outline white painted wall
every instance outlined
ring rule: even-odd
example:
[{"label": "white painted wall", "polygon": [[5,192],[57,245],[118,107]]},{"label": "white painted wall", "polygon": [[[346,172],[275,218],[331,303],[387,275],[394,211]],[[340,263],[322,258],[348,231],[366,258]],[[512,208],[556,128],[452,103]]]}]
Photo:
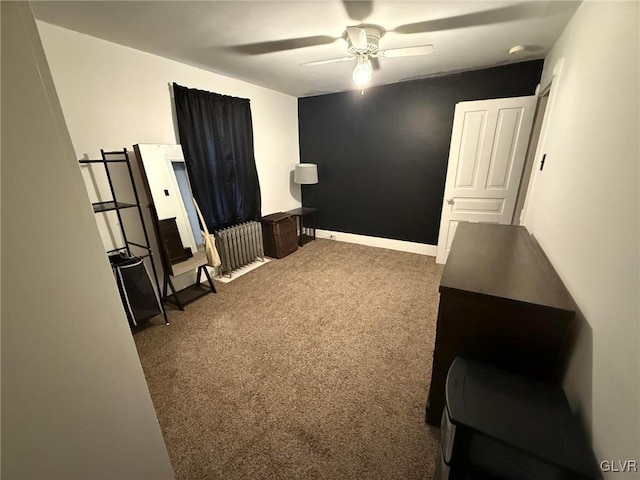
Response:
[{"label": "white painted wall", "polygon": [[173,474],[137,353],[101,241],[28,2],[1,2],[2,34],[2,272],[2,479],[71,478],[111,479],[171,479]]},{"label": "white painted wall", "polygon": [[[564,58],[562,73],[554,86],[556,90],[555,103],[549,102],[549,126],[542,151],[548,155],[543,172],[536,171],[524,223],[539,241],[578,304],[588,324],[584,324],[565,381],[565,388],[575,409],[584,413],[598,459],[640,460],[640,358],[639,354],[640,230],[639,190],[640,144],[639,4],[635,2],[583,2],[546,60],[541,85],[548,83],[558,59]],[[640,473],[610,475],[616,478],[638,478]]]},{"label": "white painted wall", "polygon": [[[100,158],[100,149],[113,150],[141,143],[170,144],[179,142],[173,116],[174,109],[169,84],[175,82],[183,86],[250,99],[253,123],[255,156],[262,196],[262,211],[263,215],[300,207],[299,187],[295,186],[291,194],[290,173],[299,161],[297,108],[297,99],[291,96],[207,71],[42,22],[37,22],[38,27],[78,160],[86,154],[91,158]],[[91,200],[98,201],[91,177],[85,173]],[[96,184],[104,199],[108,191],[101,175],[97,177]],[[109,230],[101,223],[100,228],[106,247],[111,245]]]}]

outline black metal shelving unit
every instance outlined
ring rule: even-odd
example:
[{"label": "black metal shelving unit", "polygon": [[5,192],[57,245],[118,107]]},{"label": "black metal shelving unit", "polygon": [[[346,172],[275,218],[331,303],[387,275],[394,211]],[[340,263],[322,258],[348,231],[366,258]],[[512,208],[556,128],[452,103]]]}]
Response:
[{"label": "black metal shelving unit", "polygon": [[[113,151],[105,151],[101,148],[101,153],[102,159],[95,160],[87,159],[78,161],[81,164],[103,164],[108,182],[112,200],[107,201],[92,203],[94,214],[115,211],[117,216],[124,244],[122,247],[117,248],[106,251],[107,255],[119,252],[125,252],[130,256],[134,255],[130,247],[135,247],[144,250],[144,254],[135,256],[142,258],[149,258],[155,283],[156,291],[155,293],[158,299],[161,291],[156,268],[153,259],[153,252],[151,248],[147,229],[145,223],[138,193],[135,183],[132,169],[127,149],[123,147],[123,150]],[[129,203],[118,201],[114,187],[110,169],[108,167],[113,164],[126,164],[135,200],[135,203]],[[145,244],[136,243],[128,239],[124,225],[122,221],[121,210],[129,209],[136,208],[138,212],[140,222],[144,234]],[[160,308],[166,325],[170,324],[169,323],[163,302],[159,301]]]}]

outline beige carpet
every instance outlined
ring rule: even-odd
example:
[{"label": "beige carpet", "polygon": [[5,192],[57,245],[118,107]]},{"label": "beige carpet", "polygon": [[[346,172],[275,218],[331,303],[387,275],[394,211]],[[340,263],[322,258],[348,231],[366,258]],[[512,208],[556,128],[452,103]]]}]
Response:
[{"label": "beige carpet", "polygon": [[177,479],[423,479],[433,477],[439,431],[425,425],[424,418],[434,344],[438,285],[442,271],[432,257],[318,239],[289,256],[269,263],[227,284],[217,283],[218,295],[209,295],[189,305],[184,313],[169,309],[170,327],[156,326],[137,332],[134,336]]}]

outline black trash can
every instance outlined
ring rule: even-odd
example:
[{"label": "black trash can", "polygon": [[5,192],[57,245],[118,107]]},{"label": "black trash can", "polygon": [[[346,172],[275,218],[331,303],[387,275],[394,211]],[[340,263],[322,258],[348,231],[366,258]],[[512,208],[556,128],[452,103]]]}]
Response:
[{"label": "black trash can", "polygon": [[116,280],[123,305],[128,319],[131,326],[137,326],[142,322],[162,313],[161,305],[157,297],[143,259],[139,257],[128,257],[120,255],[111,255],[109,258]]}]

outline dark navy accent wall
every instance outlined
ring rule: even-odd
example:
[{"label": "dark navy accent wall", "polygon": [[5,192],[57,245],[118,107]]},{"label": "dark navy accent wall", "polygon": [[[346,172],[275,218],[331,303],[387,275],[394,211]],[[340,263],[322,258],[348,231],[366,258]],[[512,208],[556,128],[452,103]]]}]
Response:
[{"label": "dark navy accent wall", "polygon": [[301,162],[318,164],[319,184],[303,186],[303,206],[319,208],[313,220],[316,228],[436,245],[437,241],[455,104],[464,101],[533,95],[541,76],[543,61],[539,60],[480,70],[369,88],[363,97],[356,91],[298,99],[300,150]]}]

